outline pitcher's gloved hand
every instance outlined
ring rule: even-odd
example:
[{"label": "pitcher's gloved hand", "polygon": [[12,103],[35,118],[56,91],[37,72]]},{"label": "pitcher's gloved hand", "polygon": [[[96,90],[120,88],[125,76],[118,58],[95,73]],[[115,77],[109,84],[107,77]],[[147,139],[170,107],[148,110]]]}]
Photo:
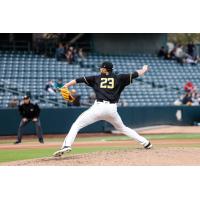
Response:
[{"label": "pitcher's gloved hand", "polygon": [[66,101],[73,102],[75,99],[72,95],[70,91],[69,92],[68,88],[64,87],[62,88],[59,89],[59,90],[62,96]]}]

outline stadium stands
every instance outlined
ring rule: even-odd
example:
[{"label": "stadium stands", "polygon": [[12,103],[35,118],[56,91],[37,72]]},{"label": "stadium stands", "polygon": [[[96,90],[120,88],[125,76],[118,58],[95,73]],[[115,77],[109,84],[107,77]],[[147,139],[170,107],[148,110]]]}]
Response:
[{"label": "stadium stands", "polygon": [[[0,53],[0,107],[7,107],[8,103],[15,94],[20,96],[28,92],[42,107],[66,106],[66,103],[64,103],[60,94],[52,95],[47,93],[44,89],[46,83],[50,80],[57,80],[58,78],[62,78],[64,83],[77,77],[95,75],[97,72],[98,65],[103,61],[108,60],[114,63],[116,73],[126,73],[131,72],[141,67],[142,65],[147,64],[152,68],[147,75],[136,80],[133,85],[128,86],[122,94],[121,98],[128,103],[129,106],[172,105],[175,99],[179,97],[187,80],[191,80],[200,89],[200,74],[199,65],[193,66],[188,64],[182,66],[173,61],[162,60],[152,55],[141,54],[125,56],[110,56],[93,54],[89,54],[85,60],[84,59],[83,68],[78,65],[70,65],[65,62],[60,62],[53,58],[49,58],[31,53],[25,52],[13,52],[5,51]],[[86,104],[89,95],[93,90],[83,84],[74,87],[81,96],[81,101]]]}]

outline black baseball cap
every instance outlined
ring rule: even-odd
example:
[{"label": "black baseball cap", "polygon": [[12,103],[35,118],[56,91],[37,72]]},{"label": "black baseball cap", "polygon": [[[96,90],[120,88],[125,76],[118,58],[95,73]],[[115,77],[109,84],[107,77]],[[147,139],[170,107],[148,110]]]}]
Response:
[{"label": "black baseball cap", "polygon": [[106,68],[108,70],[112,70],[113,68],[113,64],[110,62],[106,61],[102,63],[99,67],[100,68]]},{"label": "black baseball cap", "polygon": [[27,100],[31,98],[27,95],[26,94],[23,98],[23,100]]}]

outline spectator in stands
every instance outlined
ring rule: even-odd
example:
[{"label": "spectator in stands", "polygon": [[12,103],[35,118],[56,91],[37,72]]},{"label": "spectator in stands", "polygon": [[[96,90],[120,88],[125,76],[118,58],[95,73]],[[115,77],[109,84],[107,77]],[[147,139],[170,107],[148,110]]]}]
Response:
[{"label": "spectator in stands", "polygon": [[175,59],[175,57],[176,45],[173,44],[175,43],[169,42],[167,44],[167,51],[165,51],[164,59],[169,60]]},{"label": "spectator in stands", "polygon": [[56,92],[55,88],[54,87],[54,83],[51,79],[46,85],[45,87],[45,91],[49,92],[51,94],[55,94]]},{"label": "spectator in stands", "polygon": [[193,58],[195,55],[194,56],[195,52],[195,46],[193,42],[192,42],[188,44],[187,47],[187,53]]},{"label": "spectator in stands", "polygon": [[200,57],[199,56],[195,56],[194,59],[195,62],[198,63],[200,62]]},{"label": "spectator in stands", "polygon": [[65,51],[64,47],[62,43],[59,43],[59,45],[57,49],[56,50],[56,57],[57,61],[61,61],[65,60]]},{"label": "spectator in stands", "polygon": [[192,93],[189,93],[189,92],[185,94],[182,100],[182,104],[191,106],[193,102],[192,99]]},{"label": "spectator in stands", "polygon": [[78,51],[78,57],[83,60],[83,58],[84,60],[86,56],[84,50],[83,52],[83,48],[80,48]]},{"label": "spectator in stands", "polygon": [[164,56],[164,59],[169,60],[171,59],[170,54],[166,52]]},{"label": "spectator in stands", "polygon": [[62,79],[61,78],[59,79],[55,82],[54,87],[56,89],[60,88],[64,86]]},{"label": "spectator in stands", "polygon": [[181,104],[185,105],[194,106],[198,106],[200,103],[200,94],[195,90],[192,92],[188,92],[184,95],[181,95],[179,99],[175,100],[174,105],[183,105]]},{"label": "spectator in stands", "polygon": [[178,106],[183,104],[182,103],[182,102],[184,95],[181,95],[179,98],[174,101],[174,105]]},{"label": "spectator in stands", "polygon": [[170,42],[168,42],[167,45],[167,50],[168,48],[167,52],[170,54],[175,48],[175,47],[174,43]]},{"label": "spectator in stands", "polygon": [[188,56],[185,60],[185,61],[187,64],[196,65],[198,63],[198,59],[196,58],[193,59],[191,56]]},{"label": "spectator in stands", "polygon": [[164,56],[164,59],[169,60],[173,59],[172,58],[172,57],[171,53],[166,52]]},{"label": "spectator in stands", "polygon": [[194,91],[195,90],[195,86],[191,81],[187,81],[185,85],[184,84],[184,89],[186,93],[189,93]]},{"label": "spectator in stands", "polygon": [[167,43],[167,47],[166,51],[164,46],[161,47],[157,55],[158,57],[163,58],[167,60],[175,59],[173,58],[175,57],[174,54],[175,50],[174,45],[173,43]]},{"label": "spectator in stands", "polygon": [[199,93],[195,91],[195,92],[192,93],[192,103],[193,101],[192,105],[194,106],[198,106],[200,103],[200,94]]},{"label": "spectator in stands", "polygon": [[36,54],[44,54],[45,50],[45,43],[43,39],[38,39],[33,43],[33,47]]},{"label": "spectator in stands", "polygon": [[67,42],[64,47],[64,50],[65,56],[66,54],[69,49],[69,44]]},{"label": "spectator in stands", "polygon": [[84,66],[83,62],[86,56],[84,50],[83,52],[83,48],[80,48],[78,51],[78,62],[80,66],[80,67],[84,67],[83,64]]},{"label": "spectator in stands", "polygon": [[163,45],[158,52],[157,56],[161,58],[163,58],[167,52],[166,53],[165,49]]},{"label": "spectator in stands", "polygon": [[8,107],[12,108],[16,108],[19,104],[19,101],[17,97],[13,97],[13,99],[10,99],[12,100],[8,103]]},{"label": "spectator in stands", "polygon": [[80,101],[81,95],[77,94],[77,91],[75,89],[71,90],[71,92],[72,96],[76,99],[72,102],[68,102],[68,106],[72,106],[79,107],[80,105]]},{"label": "spectator in stands", "polygon": [[185,56],[185,52],[183,50],[183,46],[182,45],[178,45],[177,49],[176,47],[175,55],[177,62],[181,64],[182,65],[183,65]]},{"label": "spectator in stands", "polygon": [[180,98],[175,101],[174,104],[175,105],[182,105],[180,104],[187,105],[199,105],[200,100],[200,96],[198,92],[197,93],[197,88],[191,81],[187,81],[185,85],[184,86],[184,91],[186,92],[185,94],[180,96]]},{"label": "spectator in stands", "polygon": [[176,46],[173,50],[172,48],[172,52],[171,50],[170,52],[169,55],[170,53],[170,58],[171,60],[175,60],[176,59],[175,54],[176,50]]},{"label": "spectator in stands", "polygon": [[22,105],[19,106],[19,112],[22,118],[19,126],[17,138],[16,142],[13,144],[17,144],[21,143],[22,139],[22,128],[30,122],[32,121],[35,124],[37,136],[40,143],[44,143],[42,131],[41,125],[39,117],[40,113],[40,109],[38,105],[36,104],[31,103],[30,98],[29,96],[24,96]]},{"label": "spectator in stands", "polygon": [[65,55],[68,63],[71,64],[73,63],[74,56],[73,58],[74,51],[73,53],[74,48],[71,46],[70,46],[67,51]]}]

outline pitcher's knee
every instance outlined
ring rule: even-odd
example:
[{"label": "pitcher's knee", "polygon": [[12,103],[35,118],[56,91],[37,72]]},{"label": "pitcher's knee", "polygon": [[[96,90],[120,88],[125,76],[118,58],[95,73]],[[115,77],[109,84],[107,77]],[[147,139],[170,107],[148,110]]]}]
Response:
[{"label": "pitcher's knee", "polygon": [[128,127],[124,126],[119,126],[121,127],[117,127],[116,129],[121,132],[126,132]]},{"label": "pitcher's knee", "polygon": [[77,131],[77,132],[84,127],[80,126],[82,125],[75,122],[72,124],[71,130],[72,129]]}]

